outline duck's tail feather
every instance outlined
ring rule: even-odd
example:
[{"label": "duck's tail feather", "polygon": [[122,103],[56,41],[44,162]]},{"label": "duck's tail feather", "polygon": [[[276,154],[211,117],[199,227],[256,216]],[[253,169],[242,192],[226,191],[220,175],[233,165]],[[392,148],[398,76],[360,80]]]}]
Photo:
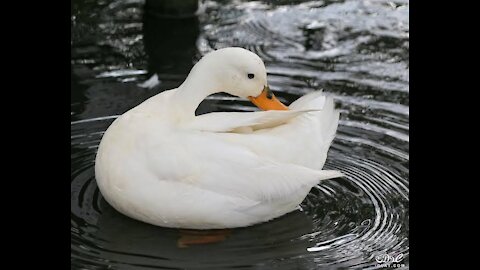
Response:
[{"label": "duck's tail feather", "polygon": [[335,105],[334,100],[332,96],[327,96],[321,113],[319,113],[319,118],[321,129],[322,137],[330,143],[334,138],[337,130],[339,119],[340,113],[338,109],[335,109]]},{"label": "duck's tail feather", "polygon": [[345,176],[342,172],[334,170],[320,170],[319,173],[320,181],[334,178],[344,177]]},{"label": "duck's tail feather", "polygon": [[308,109],[321,110],[324,106],[326,98],[326,97],[325,93],[321,90],[317,91],[315,91],[307,94],[299,98],[289,105],[289,109],[294,110],[303,110]]},{"label": "duck's tail feather", "polygon": [[327,94],[320,90],[305,95],[301,97],[292,103],[289,108],[293,110],[316,110],[315,113],[319,122],[320,133],[323,140],[328,141],[326,145],[330,145],[330,143],[333,139],[335,135],[337,129],[339,118],[339,110],[335,109],[335,105],[333,97]]}]

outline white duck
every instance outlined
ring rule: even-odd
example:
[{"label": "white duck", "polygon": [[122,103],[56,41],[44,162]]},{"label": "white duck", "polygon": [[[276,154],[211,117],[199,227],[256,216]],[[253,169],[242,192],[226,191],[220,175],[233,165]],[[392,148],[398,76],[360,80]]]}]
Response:
[{"label": "white duck", "polygon": [[[223,48],[205,55],[193,68],[184,83],[176,89],[165,91],[151,98],[117,118],[105,133],[99,146],[95,166],[96,179],[100,190],[107,202],[120,212],[132,218],[163,227],[206,229],[241,227],[267,221],[293,211],[320,180],[343,176],[339,171],[321,170],[327,156],[327,152],[336,132],[339,116],[332,99],[319,92],[308,94],[300,98],[287,107],[278,101],[268,87],[266,70],[263,62],[256,54],[241,48]],[[243,98],[248,98],[260,108],[269,111],[247,112],[216,112],[195,116],[195,110],[203,99],[217,92],[224,92]]]}]

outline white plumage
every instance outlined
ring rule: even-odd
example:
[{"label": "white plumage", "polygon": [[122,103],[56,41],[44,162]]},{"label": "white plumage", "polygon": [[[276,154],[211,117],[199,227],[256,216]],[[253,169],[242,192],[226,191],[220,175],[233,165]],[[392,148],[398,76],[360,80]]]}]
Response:
[{"label": "white plumage", "polygon": [[[159,226],[199,229],[242,227],[269,220],[295,210],[311,189],[321,180],[343,176],[340,172],[321,169],[324,165],[329,147],[335,135],[340,113],[334,109],[333,99],[320,92],[310,93],[293,102],[286,111],[234,112],[218,112],[195,116],[194,112],[200,102],[211,93],[224,92],[245,98],[258,96],[267,84],[264,64],[258,56],[242,48],[226,48],[209,53],[196,64],[185,81],[179,88],[163,92],[149,99],[116,119],[104,134],[97,153],[95,168],[98,186],[105,199],[117,210],[133,218]],[[245,74],[255,74],[255,78],[249,79]]]}]

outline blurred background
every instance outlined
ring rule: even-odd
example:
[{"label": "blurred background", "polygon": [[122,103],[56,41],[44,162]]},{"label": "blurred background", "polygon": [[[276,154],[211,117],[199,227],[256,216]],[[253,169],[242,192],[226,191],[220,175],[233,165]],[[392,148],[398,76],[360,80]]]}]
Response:
[{"label": "blurred background", "polygon": [[[399,268],[408,268],[408,238],[409,82],[409,2],[378,0],[314,1],[252,1],[230,0],[205,1],[127,0],[72,0],[71,21],[71,209],[72,269],[289,269],[347,268],[380,269],[375,257],[385,254],[405,254]],[[269,84],[279,99],[288,104],[303,94],[320,89],[332,93],[341,109],[341,122],[325,168],[342,170],[348,177],[325,181],[315,188],[303,203],[300,210],[272,222],[234,231],[224,242],[199,247],[179,248],[176,244],[179,236],[177,231],[155,227],[132,220],[116,212],[102,198],[96,186],[93,168],[96,149],[105,130],[115,118],[152,96],[181,84],[194,64],[204,55],[213,50],[231,46],[243,47],[258,54],[264,61],[267,68]],[[197,110],[198,114],[216,111],[248,111],[257,110],[247,101],[224,94],[217,94],[207,98]]]}]

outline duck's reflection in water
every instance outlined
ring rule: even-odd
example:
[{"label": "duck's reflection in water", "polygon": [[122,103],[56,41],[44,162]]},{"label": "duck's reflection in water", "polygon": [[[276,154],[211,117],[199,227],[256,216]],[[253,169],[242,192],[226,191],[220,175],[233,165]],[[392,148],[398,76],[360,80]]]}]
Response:
[{"label": "duck's reflection in water", "polygon": [[313,229],[311,218],[301,211],[295,211],[272,221],[249,227],[220,230],[204,230],[206,231],[162,228],[131,219],[118,212],[102,200],[101,204],[102,212],[97,223],[96,239],[102,239],[102,250],[107,251],[101,256],[112,263],[116,262],[124,264],[149,266],[160,265],[168,267],[218,267],[222,265],[258,265],[271,260],[294,257],[307,253],[306,249],[312,245],[307,237],[302,236],[311,233]]}]

